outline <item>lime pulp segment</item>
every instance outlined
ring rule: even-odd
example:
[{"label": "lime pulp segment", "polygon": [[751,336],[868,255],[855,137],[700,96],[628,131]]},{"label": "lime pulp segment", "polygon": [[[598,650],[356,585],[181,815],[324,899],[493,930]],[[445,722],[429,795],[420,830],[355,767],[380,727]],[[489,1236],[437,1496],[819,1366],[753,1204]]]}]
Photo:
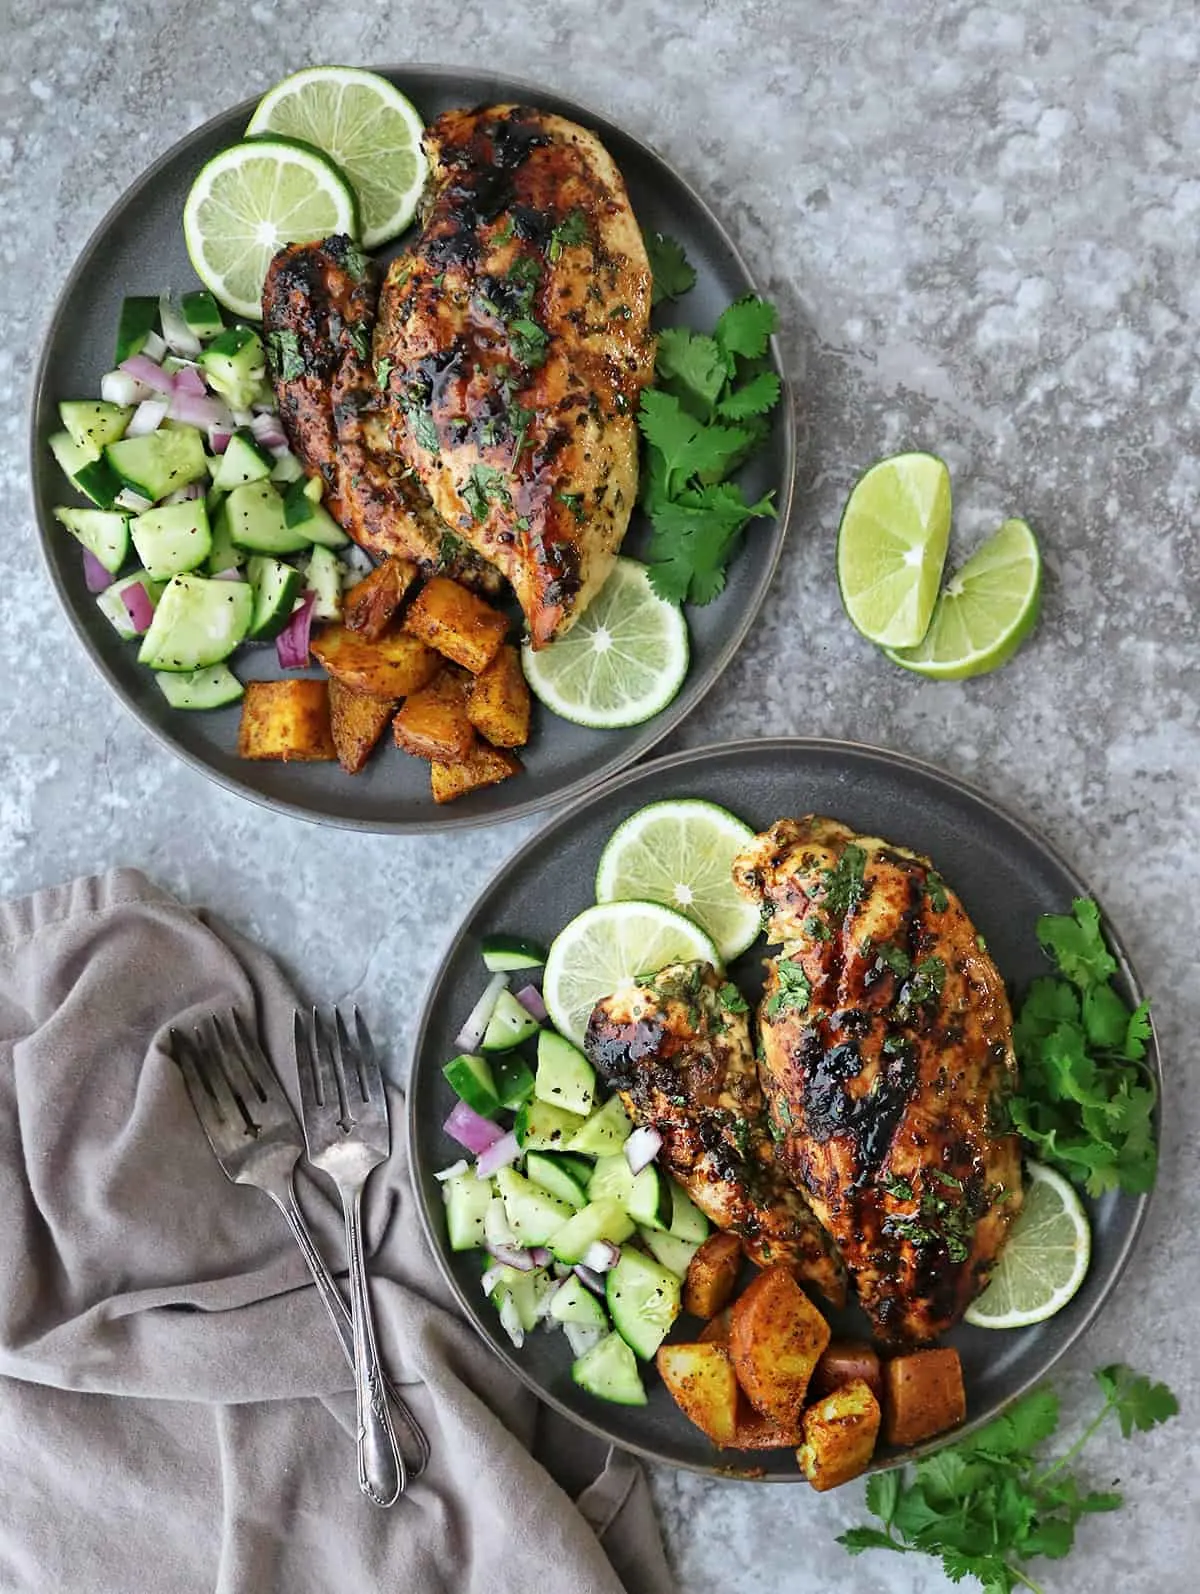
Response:
[{"label": "lime pulp segment", "polygon": [[839,529],[837,552],[838,578],[843,604],[851,621],[865,637],[881,646],[906,647],[921,642],[932,615],[948,544],[951,515],[950,478],[945,463],[931,454],[911,453],[886,458],[869,469],[850,492]]},{"label": "lime pulp segment", "polygon": [[1090,1227],[1082,1204],[1072,1185],[1053,1170],[1031,1161],[1027,1166],[1029,1180],[1023,1204],[986,1290],[968,1309],[964,1319],[973,1326],[998,1329],[1028,1326],[1053,1316],[1071,1300],[1085,1279],[1090,1260]]}]

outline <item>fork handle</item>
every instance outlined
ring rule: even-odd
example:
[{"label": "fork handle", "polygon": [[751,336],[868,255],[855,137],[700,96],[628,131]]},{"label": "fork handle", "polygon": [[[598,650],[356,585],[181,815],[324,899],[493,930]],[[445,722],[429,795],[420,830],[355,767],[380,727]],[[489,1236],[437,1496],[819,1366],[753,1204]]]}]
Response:
[{"label": "fork handle", "polygon": [[346,1225],[354,1348],[354,1367],[358,1420],[358,1459],[360,1488],[375,1505],[385,1507],[393,1505],[404,1487],[404,1465],[385,1396],[368,1288],[361,1218],[362,1187],[342,1191]]}]

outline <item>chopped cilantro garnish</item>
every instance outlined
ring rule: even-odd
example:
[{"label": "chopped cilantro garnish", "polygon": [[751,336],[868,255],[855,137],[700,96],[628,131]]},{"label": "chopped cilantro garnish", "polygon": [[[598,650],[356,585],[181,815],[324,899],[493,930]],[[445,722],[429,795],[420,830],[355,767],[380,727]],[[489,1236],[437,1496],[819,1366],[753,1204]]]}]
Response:
[{"label": "chopped cilantro garnish", "polygon": [[567,218],[555,226],[550,236],[547,252],[550,261],[555,262],[560,258],[564,247],[582,244],[588,240],[588,231],[586,219],[581,209],[574,209]]},{"label": "chopped cilantro garnish", "polygon": [[584,518],[583,499],[581,494],[557,492],[554,496],[569,509],[577,523],[582,523]]},{"label": "chopped cilantro garnish", "polygon": [[807,1009],[811,996],[811,984],[801,965],[787,958],[779,958],[777,964],[778,988],[766,1004],[765,1016],[770,1019],[787,1010],[803,1011]]},{"label": "chopped cilantro garnish", "polygon": [[946,911],[948,904],[948,898],[944,879],[935,871],[931,870],[926,874],[925,885],[925,890],[934,911],[940,913]]},{"label": "chopped cilantro garnish", "polygon": [[865,850],[853,843],[847,843],[834,867],[823,874],[822,902],[828,914],[843,918],[861,901],[864,893]]},{"label": "chopped cilantro garnish", "polygon": [[520,364],[533,368],[540,366],[544,361],[549,340],[548,333],[529,317],[519,317],[509,323],[508,328],[510,344],[513,356]]},{"label": "chopped cilantro garnish", "polygon": [[369,329],[364,326],[346,327],[346,336],[359,359],[364,362],[369,360],[371,351],[371,339]]},{"label": "chopped cilantro garnish", "polygon": [[494,501],[507,505],[512,504],[507,484],[508,479],[505,472],[485,464],[477,464],[471,467],[467,482],[462,490],[462,496],[476,521],[487,519],[489,503]]},{"label": "chopped cilantro garnish", "polygon": [[677,299],[694,287],[697,274],[688,261],[682,247],[673,239],[660,232],[648,232],[643,234],[653,280],[652,303],[656,305],[666,300]]},{"label": "chopped cilantro garnish", "polygon": [[717,995],[722,1006],[729,1012],[737,1014],[747,1013],[748,1005],[738,989],[732,982],[725,982],[719,989]]},{"label": "chopped cilantro garnish", "polygon": [[271,331],[268,336],[267,347],[278,378],[283,381],[296,380],[305,374],[306,368],[299,344],[298,334],[293,330]]},{"label": "chopped cilantro garnish", "polygon": [[375,362],[375,375],[377,387],[383,391],[387,388],[390,375],[394,362],[387,356]]}]

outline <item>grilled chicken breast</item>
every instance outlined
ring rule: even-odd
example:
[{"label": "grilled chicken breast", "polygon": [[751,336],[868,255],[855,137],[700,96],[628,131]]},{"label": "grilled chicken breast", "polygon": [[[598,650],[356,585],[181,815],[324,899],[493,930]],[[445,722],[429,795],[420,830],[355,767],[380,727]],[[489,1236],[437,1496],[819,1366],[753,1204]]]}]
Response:
[{"label": "grilled chicken breast", "polygon": [[747,1255],[760,1264],[787,1262],[836,1305],[845,1300],[845,1272],[811,1211],[777,1164],[766,1121],[744,1001],[708,964],[694,963],[669,967],[638,986],[602,1000],[591,1015],[584,1049],[597,1072],[619,1093],[634,1121],[654,1126],[664,1137],[658,1165],[675,1177],[718,1228],[739,1234]]},{"label": "grilled chicken breast", "polygon": [[379,420],[380,397],[369,358],[377,295],[375,271],[347,237],[336,236],[321,242],[287,246],[273,258],[264,286],[263,318],[269,360],[282,422],[292,450],[310,472],[324,478],[328,511],[358,544],[381,558],[396,553],[414,560],[427,573],[439,570],[494,593],[501,585],[495,572],[449,533],[408,464],[392,452]]},{"label": "grilled chicken breast", "polygon": [[774,824],[735,859],[734,879],[744,894],[770,912],[767,937],[782,948],[770,965],[759,1017],[761,1082],[779,1140],[778,1157],[833,1238],[854,1280],[861,1303],[886,1341],[926,1343],[952,1326],[985,1284],[1022,1200],[1020,1157],[1016,1136],[1002,1131],[1004,1097],[1015,1080],[1010,1011],[1003,983],[957,897],[923,858],[876,838],[859,836],[835,820],[811,815]]},{"label": "grilled chicken breast", "polygon": [[444,114],[425,131],[430,180],[419,239],[391,263],[381,295],[372,355],[383,393],[385,438],[396,460],[412,469],[445,525],[507,577],[525,614],[535,649],[564,633],[605,580],[626,531],[637,490],[637,412],[640,393],[653,374],[654,341],[649,331],[652,280],[644,247],[619,171],[594,135],[559,117],[513,104]]}]

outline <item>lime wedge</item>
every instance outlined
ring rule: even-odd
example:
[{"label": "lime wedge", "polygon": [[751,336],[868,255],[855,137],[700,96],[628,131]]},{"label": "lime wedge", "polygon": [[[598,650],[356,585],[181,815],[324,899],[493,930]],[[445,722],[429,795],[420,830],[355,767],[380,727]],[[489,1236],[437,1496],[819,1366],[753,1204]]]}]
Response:
[{"label": "lime wedge", "polygon": [[945,462],[929,454],[909,453],[886,458],[872,466],[854,486],[846,505],[838,532],[837,571],[843,605],[854,626],[871,641],[886,647],[911,647],[923,640],[934,608],[948,543],[951,515],[950,477]]},{"label": "lime wedge", "polygon": [[336,169],[318,153],[287,143],[265,139],[233,145],[210,160],[195,179],[184,207],[184,235],[192,265],[206,287],[232,312],[247,319],[260,319],[263,282],[272,257],[283,245],[317,240],[339,232],[357,236],[358,220],[354,195]]},{"label": "lime wedge", "polygon": [[597,905],[582,912],[563,929],[550,948],[543,979],[543,999],[555,1028],[577,1045],[583,1045],[589,1019],[596,1002],[645,975],[677,962],[707,961],[720,968],[719,952],[707,934],[694,922],[671,909],[652,902],[622,902]]},{"label": "lime wedge", "polygon": [[325,66],[305,69],[279,82],[259,103],[247,129],[247,136],[267,133],[297,139],[326,154],[346,176],[357,194],[362,218],[362,245],[369,250],[398,235],[412,220],[423,190],[428,168],[421,141],[424,126],[413,105],[391,83],[376,74],[356,68]]},{"label": "lime wedge", "polygon": [[566,635],[537,652],[526,643],[521,656],[530,689],[547,708],[564,718],[586,727],[608,729],[638,725],[664,709],[678,693],[688,669],[689,651],[687,625],[678,607],[659,598],[651,588],[645,565],[620,557],[602,588]]},{"label": "lime wedge", "polygon": [[1087,1274],[1091,1250],[1090,1227],[1082,1203],[1072,1186],[1060,1175],[1042,1164],[1028,1162],[1024,1201],[987,1288],[965,1313],[965,1321],[973,1326],[991,1329],[1017,1328],[1041,1322],[1056,1314],[1073,1298]]},{"label": "lime wedge", "polygon": [[1036,539],[1024,520],[1010,519],[951,577],[937,601],[928,630],[917,647],[888,650],[888,657],[904,668],[935,679],[961,679],[983,674],[1007,662],[1034,628],[1041,608],[1041,559]]},{"label": "lime wedge", "polygon": [[636,811],[617,828],[601,854],[596,879],[596,898],[599,903],[627,900],[653,901],[672,907],[698,923],[712,938],[726,963],[745,951],[759,935],[760,912],[735,889],[731,876],[733,858],[754,838],[754,831],[726,810],[707,801],[687,799],[658,802]]}]

